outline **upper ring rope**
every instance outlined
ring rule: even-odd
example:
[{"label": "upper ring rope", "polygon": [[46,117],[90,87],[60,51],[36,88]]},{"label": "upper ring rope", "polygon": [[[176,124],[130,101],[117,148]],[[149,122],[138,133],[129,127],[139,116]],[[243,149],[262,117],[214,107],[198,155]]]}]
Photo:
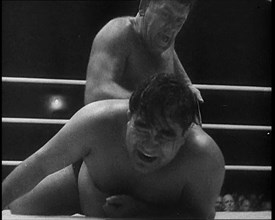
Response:
[{"label": "upper ring rope", "polygon": [[[9,118],[5,117],[3,118],[2,119],[2,123],[18,123],[37,124],[60,124],[62,125],[68,122],[70,120],[66,119],[53,119],[25,118]],[[266,126],[246,125],[241,125],[221,124],[202,124],[202,127],[205,129],[219,129],[238,130],[255,130],[260,131],[258,130],[265,131],[269,131],[273,128],[270,126]]]},{"label": "upper ring rope", "polygon": [[[53,84],[74,85],[84,85],[86,84],[86,80],[81,80],[61,79],[56,79],[36,78],[15,77],[2,77],[2,82],[17,83],[32,83],[49,84]],[[264,92],[270,92],[272,91],[271,87],[267,87],[249,86],[243,86],[223,85],[214,85],[196,84],[192,84],[199,89],[206,90],[218,90],[239,91],[243,91]]]}]

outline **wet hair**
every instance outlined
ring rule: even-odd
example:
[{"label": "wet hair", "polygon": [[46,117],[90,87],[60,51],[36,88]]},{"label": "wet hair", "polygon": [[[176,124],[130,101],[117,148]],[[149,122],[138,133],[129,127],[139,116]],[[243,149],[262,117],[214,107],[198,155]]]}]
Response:
[{"label": "wet hair", "polygon": [[182,75],[169,73],[160,73],[152,76],[148,79],[141,83],[133,93],[130,98],[129,107],[131,114],[135,114],[139,115],[151,126],[153,126],[160,121],[159,117],[168,125],[168,118],[177,123],[181,126],[184,133],[194,120],[195,116],[196,103],[195,98],[188,86],[186,84]]}]

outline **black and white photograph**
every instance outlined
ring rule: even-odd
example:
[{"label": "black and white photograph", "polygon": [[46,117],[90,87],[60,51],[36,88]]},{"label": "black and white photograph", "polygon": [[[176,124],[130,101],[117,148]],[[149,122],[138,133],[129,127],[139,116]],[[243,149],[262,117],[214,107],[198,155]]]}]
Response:
[{"label": "black and white photograph", "polygon": [[22,220],[26,219],[41,220],[70,220],[81,219],[94,220],[127,219],[200,219],[210,220],[229,219],[272,219],[271,173],[272,169],[272,140],[271,23],[272,0],[122,0],[118,1],[88,0],[56,0],[36,1],[2,0],[2,220]]}]

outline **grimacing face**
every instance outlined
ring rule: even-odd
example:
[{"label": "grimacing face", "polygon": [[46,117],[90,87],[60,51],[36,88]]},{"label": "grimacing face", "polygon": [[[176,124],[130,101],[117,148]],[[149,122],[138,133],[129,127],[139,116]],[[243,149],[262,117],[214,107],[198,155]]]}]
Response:
[{"label": "grimacing face", "polygon": [[130,160],[136,170],[142,173],[149,173],[161,168],[170,162],[176,155],[181,146],[184,144],[184,139],[183,130],[180,125],[168,119],[169,126],[161,120],[157,126],[152,127],[146,123],[144,119],[134,113],[133,115],[129,116],[129,120],[127,124],[126,139],[126,144]]},{"label": "grimacing face", "polygon": [[177,35],[185,22],[190,11],[190,7],[172,0],[166,1],[159,0],[161,1],[151,2],[145,12],[143,24],[143,35],[148,46],[154,51],[158,52],[162,52],[168,49],[175,41]]}]

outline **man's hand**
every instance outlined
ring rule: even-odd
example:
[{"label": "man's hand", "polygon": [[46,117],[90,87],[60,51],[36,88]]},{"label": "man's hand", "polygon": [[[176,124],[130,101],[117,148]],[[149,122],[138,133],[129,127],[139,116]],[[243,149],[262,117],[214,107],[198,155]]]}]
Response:
[{"label": "man's hand", "polygon": [[189,87],[192,92],[196,97],[199,101],[199,102],[203,103],[204,101],[199,90],[196,88],[194,87],[196,86],[190,85]]},{"label": "man's hand", "polygon": [[106,217],[111,218],[112,218],[133,217],[138,214],[142,206],[142,202],[139,201],[130,196],[124,195],[116,195],[109,197],[106,199],[106,203],[104,204],[103,209],[105,211]]}]

